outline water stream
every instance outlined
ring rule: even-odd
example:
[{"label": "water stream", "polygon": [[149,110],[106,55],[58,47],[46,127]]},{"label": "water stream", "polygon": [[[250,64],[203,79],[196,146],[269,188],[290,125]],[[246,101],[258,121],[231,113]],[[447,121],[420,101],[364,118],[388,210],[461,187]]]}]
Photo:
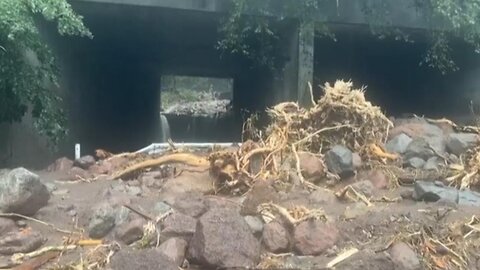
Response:
[{"label": "water stream", "polygon": [[160,137],[161,142],[167,142],[171,137],[171,135],[170,126],[166,116],[161,113],[160,114],[160,121],[161,139]]}]

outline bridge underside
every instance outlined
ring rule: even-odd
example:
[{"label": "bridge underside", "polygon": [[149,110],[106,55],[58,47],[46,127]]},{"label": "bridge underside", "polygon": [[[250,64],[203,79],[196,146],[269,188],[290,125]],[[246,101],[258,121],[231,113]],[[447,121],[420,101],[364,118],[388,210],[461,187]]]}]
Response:
[{"label": "bridge underside", "polygon": [[[93,40],[59,37],[54,26],[50,24],[42,25],[42,31],[56,54],[62,69],[61,85],[69,114],[71,135],[63,147],[61,154],[71,156],[74,143],[81,143],[85,154],[98,147],[115,151],[133,151],[160,139],[160,88],[162,75],[182,75],[208,77],[231,78],[234,82],[234,115],[226,120],[196,120],[198,133],[174,135],[173,140],[196,141],[234,141],[240,139],[243,110],[260,111],[278,102],[289,100],[308,101],[307,82],[312,81],[317,98],[322,93],[318,85],[338,79],[352,79],[357,86],[367,85],[367,97],[391,114],[410,112],[437,117],[467,115],[469,100],[480,101],[480,97],[476,93],[478,82],[478,58],[462,44],[453,44],[461,71],[445,76],[418,65],[427,47],[425,42],[410,44],[386,40],[379,40],[372,36],[352,8],[350,19],[331,25],[337,36],[337,41],[302,34],[306,29],[300,29],[294,19],[284,22],[281,35],[282,53],[286,60],[284,70],[273,73],[267,70],[252,69],[246,58],[223,56],[215,47],[218,40],[218,25],[225,13],[225,1],[201,0],[150,1],[116,0],[74,0],[71,5],[85,17],[85,22],[95,36]],[[25,143],[26,138],[35,138],[33,131],[24,136],[26,123],[3,128],[0,136],[14,154],[6,164],[20,164],[42,166],[51,161],[47,158],[25,161],[33,146]],[[175,120],[170,122],[171,128],[181,131],[185,124],[184,120]],[[46,148],[39,147],[36,151],[40,157],[48,156]],[[346,0],[338,3],[348,8]],[[0,153],[7,146],[0,144]],[[31,139],[32,144],[38,143],[38,139]]]}]

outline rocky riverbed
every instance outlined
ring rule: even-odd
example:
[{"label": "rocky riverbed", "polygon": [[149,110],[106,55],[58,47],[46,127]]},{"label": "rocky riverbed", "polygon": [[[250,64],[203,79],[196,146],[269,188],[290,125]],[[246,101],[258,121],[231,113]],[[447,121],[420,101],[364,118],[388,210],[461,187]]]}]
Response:
[{"label": "rocky riverbed", "polygon": [[[480,195],[471,189],[457,190],[440,173],[446,165],[444,158],[455,160],[478,143],[478,135],[471,133],[460,133],[424,120],[397,120],[385,148],[401,156],[403,163],[398,167],[406,172],[417,172],[417,178],[390,174],[392,170],[368,167],[356,153],[341,145],[333,146],[322,159],[310,153],[299,153],[304,178],[318,186],[314,189],[294,181],[288,184],[274,180],[257,180],[247,193],[238,196],[216,195],[215,180],[208,172],[194,172],[170,165],[145,171],[129,179],[112,180],[107,177],[119,166],[128,161],[125,157],[109,160],[98,160],[90,155],[75,161],[62,158],[44,170],[32,172],[22,168],[0,171],[0,269],[112,269],[116,270],[151,269],[237,269],[251,268],[268,269],[430,269],[480,269],[478,246],[466,243],[479,240],[478,220]],[[330,182],[323,179],[325,170],[342,176],[340,181]],[[350,187],[353,193],[344,192]],[[409,178],[409,182],[398,181]]]}]

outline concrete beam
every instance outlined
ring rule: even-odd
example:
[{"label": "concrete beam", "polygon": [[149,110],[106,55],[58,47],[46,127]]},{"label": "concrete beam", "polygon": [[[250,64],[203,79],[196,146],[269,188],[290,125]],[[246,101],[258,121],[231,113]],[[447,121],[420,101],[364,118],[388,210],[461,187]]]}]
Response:
[{"label": "concrete beam", "polygon": [[[166,8],[198,11],[222,13],[227,13],[231,4],[231,0],[69,0],[73,2],[114,4],[123,5],[140,6]],[[356,0],[332,0],[329,2],[324,2],[322,7],[318,14],[318,22],[338,24],[349,24],[364,25],[368,23],[365,18],[360,1]],[[397,27],[425,29],[429,27],[428,21],[415,6],[415,0],[405,0],[401,1],[395,0],[382,0],[386,6],[390,6],[389,13],[390,20],[389,24]],[[284,17],[285,14],[278,14],[278,6],[284,5],[283,0],[277,0],[272,7],[271,14]],[[247,15],[259,15],[254,12]]]},{"label": "concrete beam", "polygon": [[69,2],[80,2],[89,3],[87,2],[95,3],[110,4],[123,5],[140,6],[151,7],[168,8],[175,9],[192,10],[208,12],[225,12],[225,7],[228,1],[223,0],[72,0]]}]

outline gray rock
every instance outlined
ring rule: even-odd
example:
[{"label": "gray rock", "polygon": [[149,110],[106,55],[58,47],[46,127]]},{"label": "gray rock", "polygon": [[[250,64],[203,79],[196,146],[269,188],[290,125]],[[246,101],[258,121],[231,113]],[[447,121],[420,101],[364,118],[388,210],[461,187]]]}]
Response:
[{"label": "gray rock", "polygon": [[258,241],[252,233],[248,225],[240,214],[235,211],[224,209],[215,209],[207,212],[198,220],[196,231],[190,243],[188,251],[188,256],[195,262],[205,266],[227,268],[239,267],[244,268],[250,268],[256,266],[260,258],[260,245]]},{"label": "gray rock", "polygon": [[116,238],[127,245],[128,245],[142,238],[143,234],[143,227],[146,223],[144,219],[143,218],[140,218],[136,219],[131,221],[131,222],[123,224],[116,229]]},{"label": "gray rock", "polygon": [[159,251],[165,255],[179,266],[182,266],[184,262],[186,253],[187,245],[188,245],[186,241],[184,239],[180,238],[170,238],[164,242],[158,247]]},{"label": "gray rock", "polygon": [[330,224],[326,224],[321,221],[305,221],[300,224],[295,228],[294,233],[294,246],[297,252],[302,255],[319,255],[323,253],[334,246],[338,240],[339,234],[338,229],[336,229],[334,225]]},{"label": "gray rock", "polygon": [[423,138],[415,138],[408,146],[404,154],[405,159],[410,159],[416,157],[426,160],[435,155],[434,151],[431,148],[428,142]]},{"label": "gray rock", "polygon": [[458,156],[464,153],[470,148],[474,147],[479,141],[479,137],[477,134],[465,133],[451,133],[447,138],[447,149],[452,153]]},{"label": "gray rock", "polygon": [[135,250],[128,248],[124,248],[119,251],[113,256],[110,264],[110,268],[114,270],[142,270],[151,269],[174,270],[178,270],[178,265],[159,250],[157,249],[149,249]]},{"label": "gray rock", "polygon": [[413,198],[420,201],[435,202],[441,199],[459,203],[458,202],[459,194],[458,190],[452,187],[448,187],[436,182],[416,181],[414,185],[414,191]]},{"label": "gray rock", "polygon": [[0,177],[0,212],[11,212],[24,215],[33,215],[41,208],[47,205],[50,198],[50,194],[47,188],[40,180],[39,176],[23,168],[18,168],[11,171],[7,174]]},{"label": "gray rock", "polygon": [[16,229],[16,225],[14,221],[10,219],[6,218],[0,217],[0,237],[7,233],[15,230]]},{"label": "gray rock", "polygon": [[253,234],[257,236],[261,235],[263,231],[264,225],[263,221],[258,217],[256,216],[249,216],[249,215],[244,217],[245,220],[249,226]]},{"label": "gray rock", "polygon": [[162,201],[158,202],[157,202],[154,207],[153,212],[157,218],[158,217],[161,216],[168,212],[172,210],[171,206],[166,203]]},{"label": "gray rock", "polygon": [[347,177],[353,175],[355,171],[353,161],[353,153],[349,149],[345,147],[340,145],[336,145],[330,150],[325,154],[325,159],[327,167],[330,172],[335,173],[343,177]]},{"label": "gray rock", "polygon": [[116,225],[120,225],[128,219],[128,215],[129,211],[121,206],[115,203],[109,202],[104,202],[94,207],[93,212],[90,218],[88,226],[88,232],[90,237],[96,239],[102,238],[108,234]]},{"label": "gray rock", "polygon": [[126,186],[125,189],[126,189],[126,193],[132,196],[141,196],[142,192],[142,188],[137,186]]},{"label": "gray rock", "polygon": [[88,170],[91,166],[95,164],[96,162],[95,158],[93,156],[87,155],[75,160],[73,163],[73,166],[75,166],[85,170]]},{"label": "gray rock", "polygon": [[408,160],[408,166],[417,169],[419,169],[424,167],[426,162],[425,161],[424,159],[417,157],[413,157]]},{"label": "gray rock", "polygon": [[163,229],[162,228],[161,235],[162,239],[166,239],[174,237],[181,237],[187,241],[191,241],[190,240],[194,234],[196,229],[197,221],[195,218],[185,215],[181,213],[174,213],[167,217],[162,225]]},{"label": "gray rock", "polygon": [[35,232],[26,233],[18,232],[10,232],[3,235],[0,239],[0,255],[11,255],[17,253],[26,253],[34,251],[41,247],[46,241],[46,239],[42,237],[42,234]]},{"label": "gray rock", "polygon": [[395,269],[412,270],[418,270],[422,269],[420,261],[416,253],[406,244],[402,242],[400,242],[393,245],[390,250],[390,255],[393,262],[395,266]]},{"label": "gray rock", "polygon": [[268,251],[275,253],[283,252],[288,250],[289,246],[289,233],[280,223],[276,222],[270,222],[264,226],[263,234],[262,236],[263,242]]},{"label": "gray rock", "polygon": [[58,189],[56,185],[53,183],[45,183],[45,187],[46,186],[48,191],[50,192],[48,193],[52,193]]},{"label": "gray rock", "polygon": [[442,154],[442,155],[446,153],[446,140],[443,134],[439,136],[426,137],[425,139],[427,143],[430,147],[431,149],[435,150],[436,153]]},{"label": "gray rock", "polygon": [[393,138],[387,142],[386,147],[387,151],[391,153],[395,153],[402,154],[406,152],[408,145],[413,141],[410,137],[403,133],[401,133]]},{"label": "gray rock", "polygon": [[355,183],[351,185],[355,190],[360,192],[366,196],[366,197],[370,197],[373,196],[375,188],[372,182],[368,180],[364,180]]},{"label": "gray rock", "polygon": [[439,164],[440,166],[441,162],[438,157],[434,156],[434,157],[429,158],[426,162],[424,166],[425,171],[426,170],[435,171],[439,169]]},{"label": "gray rock", "polygon": [[458,203],[459,205],[472,206],[480,206],[480,193],[469,190],[463,190],[459,191]]}]

